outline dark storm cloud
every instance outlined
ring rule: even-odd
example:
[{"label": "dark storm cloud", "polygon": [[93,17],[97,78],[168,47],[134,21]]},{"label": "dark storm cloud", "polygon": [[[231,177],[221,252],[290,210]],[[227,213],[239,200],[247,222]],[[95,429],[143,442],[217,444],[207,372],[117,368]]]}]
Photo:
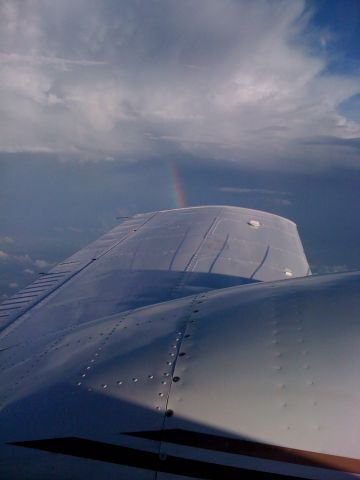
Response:
[{"label": "dark storm cloud", "polygon": [[[360,136],[359,123],[338,113],[337,106],[359,91],[359,81],[354,75],[326,74],[325,38],[323,32],[312,28],[311,35],[306,32],[311,16],[304,1],[191,0],[107,1],[86,0],[54,2],[43,0],[4,0],[0,8],[0,104],[1,116],[0,150],[6,152],[56,152],[73,157],[104,159],[138,159],[185,153],[216,159],[228,159],[242,163],[294,165],[298,163],[307,165],[308,152],[303,150],[303,140],[321,136],[349,139]],[[325,165],[329,145],[323,144],[315,157]],[[353,166],[357,163],[352,154],[340,160]],[[309,49],[309,41],[320,44],[317,50]]]}]

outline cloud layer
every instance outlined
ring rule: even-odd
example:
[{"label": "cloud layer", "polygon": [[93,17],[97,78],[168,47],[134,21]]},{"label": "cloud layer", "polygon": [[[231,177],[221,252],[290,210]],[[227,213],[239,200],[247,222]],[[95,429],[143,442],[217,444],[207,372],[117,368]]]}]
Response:
[{"label": "cloud layer", "polygon": [[339,114],[337,107],[345,100],[359,92],[359,79],[354,76],[326,74],[326,43],[323,32],[308,29],[311,12],[306,11],[304,1],[191,0],[107,1],[86,0],[54,2],[42,0],[4,0],[0,7],[0,152],[58,152],[66,155],[100,159],[122,158],[127,160],[172,155],[182,153],[263,165],[336,164],[340,161],[356,167],[359,159],[360,124]]}]

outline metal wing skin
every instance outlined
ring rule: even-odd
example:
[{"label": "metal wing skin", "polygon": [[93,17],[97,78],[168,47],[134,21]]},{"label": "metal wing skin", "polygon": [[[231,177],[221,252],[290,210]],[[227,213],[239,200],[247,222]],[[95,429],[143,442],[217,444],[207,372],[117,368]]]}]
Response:
[{"label": "metal wing skin", "polygon": [[[283,279],[292,276],[304,276],[310,271],[294,222],[263,212],[235,207],[214,207],[210,206],[158,212],[135,216],[61,263],[49,272],[5,302],[0,307],[0,329],[12,324],[14,320],[40,302],[46,309],[42,308],[45,316],[49,315],[48,309],[51,309],[51,328],[64,327],[69,323],[76,324],[99,318],[99,317],[165,301],[204,291],[258,281]],[[64,315],[67,310],[70,314]]]},{"label": "metal wing skin", "polygon": [[74,478],[174,479],[183,478],[293,478],[330,479],[355,478],[360,472],[359,359],[359,273],[312,277],[294,223],[264,212],[232,207],[198,207],[136,216],[67,260],[0,306],[2,330],[0,336],[0,476],[5,479]]}]

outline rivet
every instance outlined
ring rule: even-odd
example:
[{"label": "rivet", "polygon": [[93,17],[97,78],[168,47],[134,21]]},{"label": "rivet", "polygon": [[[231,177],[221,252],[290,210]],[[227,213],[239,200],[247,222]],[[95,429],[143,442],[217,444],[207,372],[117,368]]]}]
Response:
[{"label": "rivet", "polygon": [[106,389],[107,388],[107,384],[102,384],[102,386],[101,384],[102,388]]},{"label": "rivet", "polygon": [[172,362],[168,362],[170,361],[166,362],[168,366],[169,364],[169,366],[172,365]]},{"label": "rivet", "polygon": [[170,373],[169,372],[165,372],[164,375],[164,376],[169,377],[170,375]]},{"label": "rivet", "polygon": [[175,355],[175,353],[170,353],[170,356],[174,357]]},{"label": "rivet", "polygon": [[115,383],[117,383],[117,385],[122,385],[123,383],[124,382],[119,380]]},{"label": "rivet", "polygon": [[131,380],[134,382],[138,382],[138,378],[135,377]]},{"label": "rivet", "polygon": [[83,374],[82,375],[83,378],[87,376],[86,375],[85,373]]},{"label": "rivet", "polygon": [[81,384],[80,380],[78,383],[77,381],[77,386],[80,386]]},{"label": "rivet", "polygon": [[162,408],[160,406],[156,406],[156,410],[160,410]]},{"label": "rivet", "polygon": [[161,397],[165,396],[164,395],[164,393],[160,392],[159,395]]},{"label": "rivet", "polygon": [[149,380],[150,379],[153,379],[154,377],[154,375],[148,375]]},{"label": "rivet", "polygon": [[86,370],[90,370],[91,368],[92,367],[88,366],[87,365]]},{"label": "rivet", "polygon": [[167,380],[166,382],[165,380],[161,382],[162,384],[166,385],[167,384]]},{"label": "rivet", "polygon": [[174,382],[178,382],[180,379],[180,377],[176,376],[174,376],[173,379]]},{"label": "rivet", "polygon": [[177,345],[172,345],[172,348],[176,349],[177,347]]},{"label": "rivet", "polygon": [[168,417],[174,416],[172,415],[174,414],[173,410],[169,409],[167,411],[166,409],[165,415]]}]

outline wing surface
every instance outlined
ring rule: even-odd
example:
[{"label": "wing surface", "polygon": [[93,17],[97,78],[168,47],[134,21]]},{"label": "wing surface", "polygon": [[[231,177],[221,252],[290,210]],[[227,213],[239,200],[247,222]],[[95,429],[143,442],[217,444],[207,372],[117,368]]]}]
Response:
[{"label": "wing surface", "polygon": [[[347,391],[350,385],[343,373],[348,369],[352,376],[359,365],[355,351],[357,327],[352,328],[356,303],[355,286],[356,277],[335,277],[333,282],[307,276],[309,269],[295,225],[286,219],[254,210],[219,206],[165,211],[136,216],[63,262],[0,306],[0,478],[141,478],[216,478],[236,478],[266,472],[266,478],[276,478],[283,472],[303,478],[322,478],[323,468],[334,478],[344,478],[344,465],[340,465],[341,477],[335,467],[326,463],[332,455],[356,460],[350,471],[357,471],[356,422],[351,434],[354,441],[349,448],[344,448],[345,428],[337,441],[329,442],[328,433],[334,433],[334,417],[339,414],[348,429],[352,423],[343,409],[356,404],[357,389],[345,398],[340,396],[340,389]],[[343,362],[337,373],[328,377],[326,367],[333,357],[328,353],[327,344]],[[339,313],[347,305],[348,316],[343,341],[337,346],[340,335],[337,325]],[[307,457],[304,451],[311,449],[314,454],[325,453],[319,465],[291,459]],[[313,377],[324,379],[313,390],[306,385],[308,364]],[[308,443],[307,417],[321,428]],[[328,316],[331,320],[325,345],[322,333]],[[270,449],[272,445],[282,453],[276,458]],[[320,400],[322,406],[317,409],[312,403]],[[292,276],[304,278],[279,282]],[[309,361],[303,351],[313,352]],[[301,346],[306,340],[311,347]]]},{"label": "wing surface", "polygon": [[350,479],[360,473],[360,420],[358,415],[360,392],[358,379],[360,368],[359,273],[308,277],[292,280],[240,286],[187,297],[119,314],[45,334],[42,330],[29,341],[21,329],[14,329],[2,343],[0,380],[2,387],[0,427],[1,457],[0,472],[7,478],[83,478],[84,474],[91,478],[155,478],[190,478],[271,478]]},{"label": "wing surface", "polygon": [[11,324],[27,312],[33,316],[32,307],[41,304],[41,310],[37,308],[37,322],[46,321],[50,332],[54,327],[80,323],[104,316],[205,291],[252,282],[275,280],[308,275],[309,267],[294,222],[268,213],[236,207],[209,206],[157,212],[135,216],[61,263],[27,287],[0,305],[0,329]]}]

